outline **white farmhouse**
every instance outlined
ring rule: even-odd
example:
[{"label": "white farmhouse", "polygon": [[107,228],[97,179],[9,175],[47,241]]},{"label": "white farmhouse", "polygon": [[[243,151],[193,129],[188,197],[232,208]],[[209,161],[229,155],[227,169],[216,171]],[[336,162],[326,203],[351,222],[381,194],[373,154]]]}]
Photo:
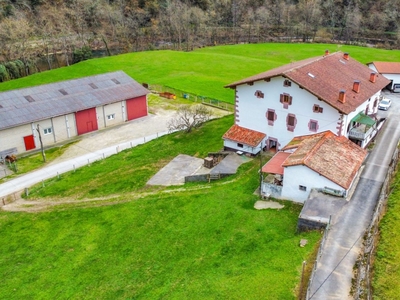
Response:
[{"label": "white farmhouse", "polygon": [[353,185],[362,164],[366,156],[367,150],[361,148],[343,136],[337,136],[330,131],[326,131],[320,133],[297,137],[292,140],[284,147],[262,167],[263,174],[268,173],[261,185],[262,194],[266,196],[271,196],[275,198],[291,200],[297,202],[304,202],[309,196],[311,189],[316,189],[340,196],[345,197]]},{"label": "white farmhouse", "polygon": [[[331,54],[326,50],[325,55],[296,62],[232,83],[226,86],[235,90],[236,103],[235,126],[266,134],[259,147],[266,149],[276,148],[278,150],[296,136],[310,134],[328,130],[339,136],[344,136],[364,148],[377,132],[377,121],[375,117],[382,89],[390,83],[388,79],[350,57],[348,53],[339,52]],[[241,152],[254,148],[242,142],[232,143],[236,139],[230,135],[224,137],[224,148]]]}]

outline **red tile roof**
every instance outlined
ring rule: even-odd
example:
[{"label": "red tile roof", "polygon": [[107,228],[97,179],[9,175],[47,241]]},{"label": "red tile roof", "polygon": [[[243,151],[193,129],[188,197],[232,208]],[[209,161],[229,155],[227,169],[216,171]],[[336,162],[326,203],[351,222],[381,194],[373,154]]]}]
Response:
[{"label": "red tile roof", "polygon": [[[349,55],[348,59],[344,59],[344,53],[340,52],[331,54],[307,59],[282,66],[227,85],[226,87],[235,88],[240,85],[279,76],[282,76],[291,80],[317,97],[347,115],[391,82],[384,77],[378,74],[375,83],[370,82],[371,69],[365,65],[353,59]],[[338,100],[340,90],[345,90],[346,102],[341,104]],[[353,84],[356,80],[360,82],[360,93],[353,92]]]},{"label": "red tile roof", "polygon": [[400,74],[400,62],[372,62],[379,73],[384,74]]},{"label": "red tile roof", "polygon": [[284,162],[288,157],[291,153],[287,152],[277,152],[262,168],[262,172],[274,174],[278,174],[282,175],[284,174],[284,170],[283,166],[282,166]]},{"label": "red tile roof", "polygon": [[241,143],[248,145],[252,147],[255,147],[261,143],[262,141],[266,136],[266,134],[253,130],[241,127],[237,125],[233,125],[223,136],[224,139],[228,139],[236,142]]},{"label": "red tile roof", "polygon": [[304,165],[342,187],[348,189],[366,156],[367,151],[363,149],[343,136],[337,136],[329,131],[306,136],[300,136],[295,138],[286,146],[281,150],[296,149],[283,163],[283,167],[298,165]]}]

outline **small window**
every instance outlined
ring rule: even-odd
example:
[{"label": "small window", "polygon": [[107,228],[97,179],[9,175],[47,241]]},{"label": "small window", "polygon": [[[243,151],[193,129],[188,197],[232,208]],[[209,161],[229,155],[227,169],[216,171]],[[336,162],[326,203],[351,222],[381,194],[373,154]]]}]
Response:
[{"label": "small window", "polygon": [[239,143],[237,143],[237,147],[242,148],[244,147],[243,144]]},{"label": "small window", "polygon": [[284,79],[284,84],[283,82],[284,87],[290,87],[291,85],[291,81],[286,79],[285,81]]},{"label": "small window", "polygon": [[44,131],[44,135],[47,135],[52,133],[52,128],[51,127],[49,128],[45,128]]},{"label": "small window", "polygon": [[111,115],[107,115],[107,119],[110,120],[116,119],[115,118],[115,114],[109,114]]},{"label": "small window", "polygon": [[321,113],[323,112],[323,108],[316,104],[313,106],[313,112],[316,113]]},{"label": "small window", "polygon": [[255,93],[255,96],[258,98],[264,98],[264,93],[263,93],[259,90],[258,89]]},{"label": "small window", "polygon": [[308,190],[307,189],[307,187],[302,185],[299,185],[299,190],[304,191]]},{"label": "small window", "polygon": [[309,125],[308,123],[309,129],[309,130],[313,132],[317,132],[319,127],[318,125],[318,121],[316,120],[310,120]]},{"label": "small window", "polygon": [[268,125],[272,125],[273,127],[274,123],[274,122],[277,118],[277,114],[276,116],[275,110],[271,109],[268,109],[266,115],[266,117],[268,121]]},{"label": "small window", "polygon": [[293,132],[296,126],[297,122],[296,116],[293,114],[288,114],[288,115],[286,119],[287,126],[287,130]]},{"label": "small window", "polygon": [[285,93],[280,95],[280,101],[283,105],[283,108],[287,109],[290,106],[288,105],[292,105],[292,96],[291,96],[288,94]]}]

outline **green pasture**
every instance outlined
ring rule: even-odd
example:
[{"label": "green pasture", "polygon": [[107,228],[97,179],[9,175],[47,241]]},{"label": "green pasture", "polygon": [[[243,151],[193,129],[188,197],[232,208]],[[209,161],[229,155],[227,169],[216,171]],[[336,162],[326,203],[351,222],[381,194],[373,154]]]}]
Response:
[{"label": "green pasture", "polygon": [[332,52],[340,51],[349,52],[351,56],[363,63],[374,61],[400,61],[400,51],[394,50],[386,50],[354,46],[331,44],[293,44],[269,43],[267,44],[249,44],[209,47],[203,48],[190,52],[183,52],[164,50],[132,53],[109,57],[88,60],[71,66],[40,73],[29,77],[7,82],[0,83],[0,91],[70,79],[113,71],[122,70],[140,83],[158,84],[171,87],[198,95],[205,96],[232,103],[234,99],[234,94],[232,90],[223,87],[228,84],[240,79],[298,60],[321,55],[328,49]]},{"label": "green pasture", "polygon": [[400,191],[399,187],[400,181],[400,173],[397,174],[392,184],[392,193],[389,195],[387,211],[380,225],[380,239],[377,248],[376,257],[374,263],[374,273],[373,281],[374,299],[380,299],[384,300],[389,299],[398,299],[400,294],[400,234],[399,230],[400,224]]},{"label": "green pasture", "polygon": [[[62,176],[58,179],[45,182],[45,189],[40,185],[30,193],[33,197],[46,196],[37,201],[57,200],[62,197],[72,200],[76,199],[77,205],[68,204],[40,213],[16,213],[0,212],[0,277],[0,299],[9,299],[295,299],[301,275],[302,261],[307,260],[312,267],[312,256],[320,236],[319,232],[296,234],[296,225],[301,206],[283,201],[284,209],[256,211],[253,206],[258,197],[254,192],[259,184],[258,169],[260,163],[258,158],[242,165],[236,175],[209,183],[197,183],[171,188],[150,188],[145,186],[145,182],[172,158],[181,153],[202,157],[209,151],[217,151],[222,145],[221,136],[234,120],[230,116],[209,122],[189,135],[176,133],[125,151],[106,159]],[[298,247],[301,238],[309,239],[305,248]],[[93,201],[78,204],[80,198],[88,198]],[[103,202],[94,196],[109,196]]]}]

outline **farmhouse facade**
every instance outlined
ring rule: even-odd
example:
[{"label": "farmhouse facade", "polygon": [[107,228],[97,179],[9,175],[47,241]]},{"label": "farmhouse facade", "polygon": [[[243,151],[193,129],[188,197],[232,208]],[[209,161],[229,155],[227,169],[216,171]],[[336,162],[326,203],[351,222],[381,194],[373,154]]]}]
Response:
[{"label": "farmhouse facade", "polygon": [[122,71],[98,75],[22,89],[8,91],[0,93],[0,152],[3,156],[14,153],[21,153],[40,148],[40,137],[44,146],[46,146],[65,141],[73,137],[142,117],[148,115],[147,98],[149,91]]},{"label": "farmhouse facade", "polygon": [[[338,52],[330,54],[327,50],[323,56],[311,58],[285,65],[230,84],[225,87],[235,89],[235,126],[265,134],[264,138],[258,146],[258,152],[262,149],[280,149],[296,136],[311,134],[329,130],[339,136],[344,136],[364,148],[376,133],[378,123],[375,117],[382,89],[390,83],[388,79],[355,60],[347,53]],[[231,150],[242,151],[247,148],[254,149],[249,145],[239,142],[240,138],[230,135],[224,137],[224,147]]]},{"label": "farmhouse facade", "polygon": [[309,196],[311,189],[317,189],[321,191],[343,197],[347,196],[354,183],[361,166],[366,156],[367,151],[358,146],[343,136],[338,136],[330,131],[326,131],[320,133],[297,137],[292,140],[278,152],[262,167],[262,171],[265,176],[261,186],[261,191],[264,196],[271,196],[275,198],[292,200],[298,202],[304,202]]},{"label": "farmhouse facade", "polygon": [[372,62],[367,64],[369,68],[385,77],[391,81],[387,87],[387,88],[395,92],[400,92],[400,62]]}]

